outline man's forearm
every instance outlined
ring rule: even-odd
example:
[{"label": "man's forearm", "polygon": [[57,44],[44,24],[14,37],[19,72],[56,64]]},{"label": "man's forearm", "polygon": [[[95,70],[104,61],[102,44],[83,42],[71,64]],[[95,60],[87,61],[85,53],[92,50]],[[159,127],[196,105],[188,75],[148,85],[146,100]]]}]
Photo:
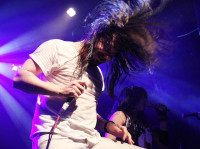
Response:
[{"label": "man's forearm", "polygon": [[117,128],[117,126],[113,121],[109,121],[104,119],[98,114],[97,115],[97,122],[96,129],[103,132],[111,133],[112,134],[114,132],[120,130],[115,128]]},{"label": "man's forearm", "polygon": [[32,73],[26,70],[20,70],[18,74],[14,77],[13,82],[14,80],[13,85],[14,87],[26,92],[36,94],[54,95],[58,95],[59,93],[59,87],[49,82],[46,82],[41,80],[36,76]]}]

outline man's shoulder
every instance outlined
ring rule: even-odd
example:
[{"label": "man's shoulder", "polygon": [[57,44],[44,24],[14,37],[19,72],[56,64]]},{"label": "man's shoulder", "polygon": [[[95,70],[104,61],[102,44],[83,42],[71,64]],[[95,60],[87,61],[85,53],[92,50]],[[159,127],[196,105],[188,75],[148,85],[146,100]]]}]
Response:
[{"label": "man's shoulder", "polygon": [[70,54],[74,56],[75,53],[75,56],[80,49],[81,47],[81,43],[83,43],[79,41],[75,42],[71,41],[67,41],[60,39],[51,39],[49,40],[48,40],[42,43],[41,46],[42,47],[44,47],[46,49],[51,49],[55,51],[57,51],[57,53],[60,53],[62,55],[67,55],[65,54],[69,55]]},{"label": "man's shoulder", "polygon": [[73,42],[71,41],[65,41],[61,39],[51,39],[46,41],[43,43],[50,44],[60,45],[65,44],[70,44]]},{"label": "man's shoulder", "polygon": [[61,40],[63,39],[51,39],[46,41],[42,44],[50,47],[53,47],[59,51],[65,50],[65,51],[69,49],[73,49],[74,46],[75,48],[75,44],[76,42]]},{"label": "man's shoulder", "polygon": [[75,41],[77,42],[71,41],[67,41],[60,39],[51,39],[45,42],[47,42],[47,43],[56,45],[58,47],[63,47],[61,46],[68,47],[76,47],[76,48],[81,46],[82,42],[80,41]]}]

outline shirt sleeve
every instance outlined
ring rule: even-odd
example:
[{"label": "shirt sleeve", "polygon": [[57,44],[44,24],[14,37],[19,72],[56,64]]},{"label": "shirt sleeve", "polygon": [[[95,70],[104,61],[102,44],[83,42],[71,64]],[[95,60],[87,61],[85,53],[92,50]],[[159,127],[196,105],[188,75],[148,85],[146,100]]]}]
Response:
[{"label": "shirt sleeve", "polygon": [[54,40],[50,40],[43,43],[32,53],[28,55],[32,58],[30,59],[32,59],[37,63],[43,72],[45,76],[49,75],[52,71],[54,69],[57,67],[58,67],[57,48],[56,44],[57,40],[58,39],[52,39]]}]

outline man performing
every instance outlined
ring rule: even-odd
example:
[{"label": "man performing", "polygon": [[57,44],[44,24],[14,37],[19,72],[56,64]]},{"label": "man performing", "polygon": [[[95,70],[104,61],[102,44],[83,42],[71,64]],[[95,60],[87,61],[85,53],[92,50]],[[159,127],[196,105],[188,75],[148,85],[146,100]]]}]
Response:
[{"label": "man performing", "polygon": [[[97,66],[103,62],[110,61],[112,66],[110,72],[110,77],[107,82],[108,90],[110,95],[114,95],[114,87],[117,83],[122,73],[132,72],[144,69],[151,65],[154,60],[155,46],[153,38],[146,26],[146,20],[151,13],[152,9],[144,3],[139,2],[131,3],[127,3],[121,0],[108,0],[100,3],[88,17],[89,25],[89,29],[87,37],[83,41],[73,42],[55,39],[47,41],[40,45],[34,52],[30,54],[30,58],[26,60],[22,67],[14,78],[14,87],[30,93],[39,94],[37,100],[35,112],[32,123],[31,139],[33,143],[32,146],[33,149],[91,149],[106,149],[111,147],[114,149],[132,149],[141,148],[134,145],[130,135],[125,127],[117,125],[112,122],[103,119],[96,113],[96,106],[98,98],[101,94],[104,83],[102,74],[100,70]],[[104,130],[117,137],[127,141],[128,143],[115,142],[107,138],[102,138],[99,133],[95,128]],[[43,74],[42,79],[40,74]]]}]

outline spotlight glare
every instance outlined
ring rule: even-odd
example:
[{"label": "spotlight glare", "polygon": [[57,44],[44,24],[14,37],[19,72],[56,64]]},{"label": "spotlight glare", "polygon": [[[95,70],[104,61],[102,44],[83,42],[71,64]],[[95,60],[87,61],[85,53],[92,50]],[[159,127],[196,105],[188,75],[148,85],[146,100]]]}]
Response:
[{"label": "spotlight glare", "polygon": [[65,12],[71,17],[72,17],[76,15],[76,12],[74,8],[70,8]]},{"label": "spotlight glare", "polygon": [[12,71],[18,71],[21,67],[22,66],[17,66],[14,64],[12,64]]}]

